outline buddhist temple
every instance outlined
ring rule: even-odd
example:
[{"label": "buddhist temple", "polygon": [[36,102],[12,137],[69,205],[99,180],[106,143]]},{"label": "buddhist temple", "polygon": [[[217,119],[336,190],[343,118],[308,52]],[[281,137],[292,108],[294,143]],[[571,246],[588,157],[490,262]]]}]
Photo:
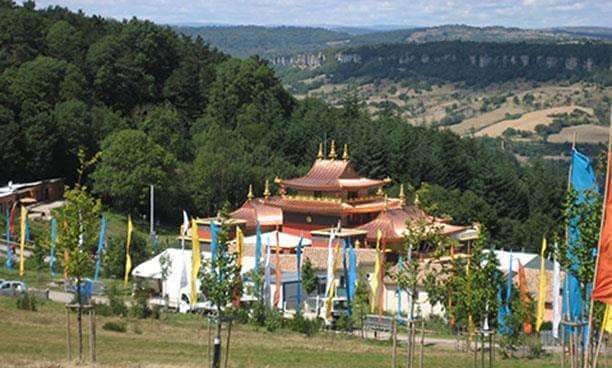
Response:
[{"label": "buddhist temple", "polygon": [[453,236],[461,242],[469,241],[477,235],[470,226],[456,226],[443,219],[435,218],[426,214],[420,206],[417,199],[414,204],[407,205],[402,184],[398,198],[388,198],[384,190],[385,186],[391,184],[391,179],[371,179],[360,176],[351,164],[347,145],[345,145],[341,157],[337,157],[335,142],[331,141],[330,153],[324,154],[322,144],[312,166],[304,176],[291,179],[276,178],[275,183],[279,188],[279,195],[272,195],[267,180],[262,198],[256,198],[250,185],[247,198],[243,205],[231,214],[232,219],[244,221],[245,234],[254,234],[257,222],[264,232],[275,230],[309,239],[313,247],[326,247],[333,228],[338,239],[344,239],[352,244],[356,242],[363,247],[374,247],[378,230],[382,231],[382,240],[389,251],[399,250],[409,229],[409,223],[424,221],[433,229],[435,227],[445,235]]}]

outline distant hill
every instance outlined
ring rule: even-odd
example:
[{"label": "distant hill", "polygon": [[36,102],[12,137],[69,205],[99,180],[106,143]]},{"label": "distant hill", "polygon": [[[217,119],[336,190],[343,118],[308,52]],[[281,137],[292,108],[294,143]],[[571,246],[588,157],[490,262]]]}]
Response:
[{"label": "distant hill", "polygon": [[223,51],[235,56],[244,57],[257,54],[265,58],[294,56],[303,53],[315,53],[330,48],[397,43],[420,43],[444,41],[507,42],[553,43],[564,43],[580,40],[612,40],[612,28],[600,27],[563,27],[544,29],[527,29],[503,27],[476,27],[465,25],[446,25],[431,27],[412,27],[400,29],[395,26],[375,26],[369,27],[335,26],[305,27],[281,26],[274,27],[262,26],[238,26],[206,25],[204,26],[177,26],[173,28],[179,32],[192,36],[201,36],[204,40]]},{"label": "distant hill", "polygon": [[612,44],[604,43],[568,43],[564,44],[504,42],[441,41],[438,42],[372,45],[331,50],[317,54],[311,54],[309,58],[276,58],[271,61],[278,65],[282,63],[298,67],[311,77],[319,75],[327,75],[330,82],[335,84],[357,79],[374,80],[386,79],[395,81],[427,78],[432,80],[454,82],[485,86],[494,83],[501,83],[519,78],[536,81],[567,78],[571,77],[581,79],[599,70],[607,71],[611,64]]},{"label": "distant hill", "polygon": [[208,26],[196,27],[180,26],[173,28],[179,32],[194,37],[199,36],[209,43],[222,51],[238,57],[246,57],[257,54],[266,57],[318,51],[328,47],[344,43],[350,40],[352,34],[321,28],[282,26],[275,27],[253,26]]}]

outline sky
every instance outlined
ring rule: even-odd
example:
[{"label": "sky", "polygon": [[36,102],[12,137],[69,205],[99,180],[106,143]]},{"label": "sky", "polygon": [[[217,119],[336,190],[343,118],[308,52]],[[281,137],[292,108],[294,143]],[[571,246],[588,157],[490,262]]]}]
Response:
[{"label": "sky", "polygon": [[476,26],[487,26],[496,25],[526,28],[543,28],[555,26],[612,26],[612,0],[386,0],[44,0],[36,2],[38,8],[56,5],[67,7],[72,10],[82,10],[89,15],[93,14],[119,19],[136,17],[166,24],[197,23],[274,25],[329,25],[362,26],[391,25],[402,26],[429,26],[445,24],[466,24]]}]

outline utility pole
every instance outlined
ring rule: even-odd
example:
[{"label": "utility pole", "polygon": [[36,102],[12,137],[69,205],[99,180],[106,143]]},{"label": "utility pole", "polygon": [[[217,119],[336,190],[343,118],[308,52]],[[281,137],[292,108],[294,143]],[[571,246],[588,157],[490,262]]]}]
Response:
[{"label": "utility pole", "polygon": [[154,185],[150,185],[150,234],[151,244],[154,251],[156,251],[155,240],[154,219]]}]

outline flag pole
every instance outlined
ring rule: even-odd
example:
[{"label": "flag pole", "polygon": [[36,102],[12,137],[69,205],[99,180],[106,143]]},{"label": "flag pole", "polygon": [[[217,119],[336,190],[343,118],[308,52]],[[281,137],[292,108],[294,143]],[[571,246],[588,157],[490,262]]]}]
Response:
[{"label": "flag pole", "polygon": [[[606,172],[604,196],[603,198],[599,237],[597,251],[595,266],[593,277],[593,289],[595,286],[596,279],[600,257],[602,240],[603,227],[605,219],[606,200],[608,195],[610,174],[610,154],[612,147],[612,110],[610,113],[610,121],[608,141],[607,168]],[[586,336],[586,342],[587,346],[584,350],[584,368],[588,368],[588,361],[589,353],[591,349],[590,332],[592,326],[594,301],[594,300],[591,294],[589,309],[589,315]]]}]

